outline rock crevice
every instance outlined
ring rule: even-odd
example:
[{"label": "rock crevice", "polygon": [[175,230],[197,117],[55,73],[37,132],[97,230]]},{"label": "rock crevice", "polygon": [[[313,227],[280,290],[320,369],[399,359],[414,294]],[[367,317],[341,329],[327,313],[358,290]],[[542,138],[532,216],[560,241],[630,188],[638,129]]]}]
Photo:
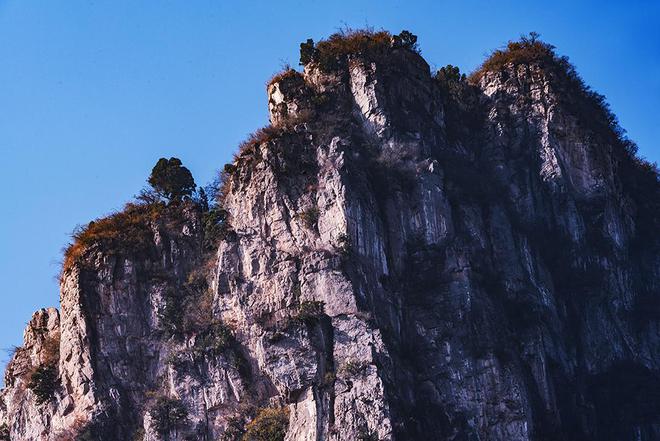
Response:
[{"label": "rock crevice", "polygon": [[[290,70],[274,78],[268,88],[271,125],[245,143],[226,173],[221,203],[231,229],[210,254],[204,251],[203,211],[193,202],[168,208],[151,224],[147,249],[115,251],[94,247],[62,275],[60,308],[36,312],[7,370],[0,400],[0,419],[12,440],[241,440],[260,421],[287,421],[285,441],[362,440],[653,440],[660,435],[660,350],[658,302],[660,247],[656,237],[641,238],[657,224],[660,193],[657,175],[638,159],[613,125],[593,117],[594,92],[577,88],[575,74],[558,58],[511,60],[467,80],[449,69],[432,76],[427,63],[415,50],[375,33],[368,51],[339,52],[335,61],[313,58],[301,73]],[[41,403],[29,384],[38,366],[52,366],[55,372],[51,394]]]}]

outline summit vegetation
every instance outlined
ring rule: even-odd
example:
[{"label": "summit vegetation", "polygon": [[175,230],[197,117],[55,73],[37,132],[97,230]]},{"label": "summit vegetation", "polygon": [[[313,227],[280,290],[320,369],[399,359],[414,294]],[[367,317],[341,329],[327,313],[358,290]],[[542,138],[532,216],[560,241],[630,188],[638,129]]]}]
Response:
[{"label": "summit vegetation", "polygon": [[375,31],[371,29],[346,29],[332,35],[328,39],[315,43],[311,38],[300,44],[300,65],[315,63],[324,71],[332,71],[345,65],[349,55],[359,55],[371,59],[383,58],[391,48],[401,48],[418,52],[417,36],[405,30],[398,35],[394,35],[386,31]]},{"label": "summit vegetation", "polygon": [[[87,251],[96,246],[100,247],[106,254],[144,254],[150,251],[154,243],[154,229],[156,225],[167,223],[172,226],[183,219],[185,210],[198,210],[201,214],[202,227],[204,231],[204,249],[212,249],[217,241],[225,238],[228,232],[228,221],[226,212],[218,205],[214,189],[207,191],[201,187],[197,189],[192,174],[178,158],[160,158],[156,164],[147,180],[150,186],[142,190],[134,201],[127,203],[122,210],[90,222],[86,225],[77,227],[72,234],[72,243],[65,249],[62,270],[62,275],[76,263],[81,261]],[[213,192],[211,203],[208,196],[209,191]]]},{"label": "summit vegetation", "polygon": [[[657,165],[639,157],[637,145],[627,137],[625,130],[620,125],[618,119],[611,109],[605,97],[592,89],[585,83],[567,57],[556,54],[554,46],[541,40],[538,33],[532,32],[514,41],[509,41],[505,48],[494,50],[481,66],[467,77],[467,82],[476,85],[489,72],[502,72],[511,66],[534,65],[540,67],[553,82],[554,86],[562,89],[558,95],[564,102],[565,108],[572,112],[581,126],[588,130],[604,145],[611,145],[619,163],[620,171],[619,175],[625,192],[637,208],[638,218],[636,223],[637,237],[644,237],[659,243],[656,232],[660,230],[660,172]],[[463,78],[456,78],[457,71],[451,69],[438,75],[455,83]]]}]

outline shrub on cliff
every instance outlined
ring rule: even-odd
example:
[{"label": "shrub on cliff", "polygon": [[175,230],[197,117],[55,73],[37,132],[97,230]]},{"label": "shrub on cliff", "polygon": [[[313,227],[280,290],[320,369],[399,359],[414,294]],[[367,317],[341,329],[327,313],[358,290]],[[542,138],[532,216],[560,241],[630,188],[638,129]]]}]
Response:
[{"label": "shrub on cliff", "polygon": [[128,203],[123,211],[112,214],[107,217],[90,222],[86,227],[77,228],[73,234],[73,242],[66,250],[64,256],[63,271],[65,271],[81,258],[85,251],[92,245],[100,245],[106,253],[127,252],[139,253],[147,251],[152,242],[153,235],[150,227],[151,223],[157,220],[166,207],[162,203],[146,204]]},{"label": "shrub on cliff", "polygon": [[178,335],[183,331],[183,327],[185,315],[185,293],[175,289],[176,288],[168,287],[163,294],[163,306],[159,309],[157,314],[159,321],[159,329],[168,336],[173,336]]},{"label": "shrub on cliff", "polygon": [[219,206],[214,206],[202,215],[202,223],[204,234],[204,248],[208,250],[214,250],[218,244],[219,241],[226,239],[231,232],[231,229],[228,220],[228,213]]},{"label": "shrub on cliff", "polygon": [[340,375],[345,378],[351,378],[356,377],[362,374],[368,368],[369,364],[368,362],[359,360],[348,360],[339,370]]},{"label": "shrub on cliff", "polygon": [[293,322],[304,323],[313,323],[319,320],[325,313],[325,303],[321,301],[304,301],[301,302],[292,318]]},{"label": "shrub on cliff", "polygon": [[374,432],[373,432],[366,428],[361,428],[358,432],[356,441],[379,441],[379,439],[378,435]]},{"label": "shrub on cliff", "polygon": [[192,174],[187,168],[183,166],[181,160],[173,157],[169,159],[164,158],[160,158],[152,170],[151,174],[147,180],[157,194],[171,201],[176,201],[187,197],[189,198],[195,190],[196,186]]},{"label": "shrub on cliff", "polygon": [[293,81],[304,82],[302,74],[294,69],[288,64],[284,66],[283,70],[279,72],[274,75],[267,81],[267,86],[277,82]]},{"label": "shrub on cliff", "polygon": [[3,423],[0,427],[0,441],[10,441],[10,430],[6,423]]},{"label": "shrub on cliff", "polygon": [[[182,165],[178,158],[161,158],[154,167],[148,180],[152,190],[143,190],[137,197],[138,201],[126,204],[123,210],[90,222],[87,226],[76,228],[72,234],[73,242],[65,249],[62,273],[66,272],[75,262],[79,261],[87,249],[97,244],[105,254],[118,254],[123,253],[140,254],[148,251],[153,243],[153,226],[166,212],[170,215],[168,219],[175,222],[183,218],[183,208],[196,204],[201,209],[208,205],[208,198],[201,188],[194,202],[190,202],[196,187],[190,171]],[[163,199],[177,204],[167,205]]]},{"label": "shrub on cliff", "polygon": [[220,441],[241,441],[242,438],[245,432],[244,425],[241,419],[237,417],[230,417],[228,421],[224,431],[219,440]]},{"label": "shrub on cliff", "polygon": [[60,356],[59,348],[60,346],[60,332],[54,332],[54,333],[46,337],[43,344],[40,356],[43,364],[48,365],[52,365],[54,366],[58,364]]},{"label": "shrub on cliff", "polygon": [[235,342],[234,335],[228,327],[221,323],[215,322],[210,325],[207,329],[201,332],[197,337],[194,345],[192,349],[196,355],[210,354],[217,355],[231,348]]},{"label": "shrub on cliff", "polygon": [[386,31],[374,31],[370,29],[355,30],[351,29],[346,29],[332,35],[326,40],[322,40],[315,45],[312,39],[300,44],[300,64],[305,65],[311,62],[316,62],[322,71],[330,71],[336,69],[345,63],[348,55],[360,55],[372,60],[384,57],[391,48],[402,48],[413,51],[418,52],[417,36],[405,30],[394,36]]},{"label": "shrub on cliff", "polygon": [[400,34],[393,36],[392,39],[394,47],[399,47],[418,52],[417,40],[417,36],[406,30],[403,30]]},{"label": "shrub on cliff", "polygon": [[517,41],[510,41],[505,49],[496,50],[469,78],[469,83],[476,83],[489,71],[496,72],[511,64],[537,64],[553,78],[555,87],[562,90],[556,95],[564,102],[565,108],[572,112],[582,127],[590,131],[600,143],[613,145],[624,190],[633,201],[638,211],[636,222],[637,241],[645,241],[658,236],[654,233],[660,226],[660,179],[657,166],[637,156],[637,145],[626,137],[625,131],[620,126],[617,118],[611,110],[604,96],[592,90],[581,78],[567,57],[557,55],[552,45],[539,40],[539,34],[531,32],[528,36],[523,36]]},{"label": "shrub on cliff", "polygon": [[457,83],[466,79],[465,74],[461,74],[459,67],[450,64],[439,69],[436,74],[436,79],[442,84],[452,84]]},{"label": "shrub on cliff", "polygon": [[289,420],[289,413],[287,408],[265,408],[260,410],[256,417],[252,421],[246,425],[246,431],[242,438],[242,441],[283,441],[287,432]]},{"label": "shrub on cliff", "polygon": [[39,365],[30,375],[30,379],[27,387],[32,390],[36,397],[36,401],[39,405],[49,401],[53,398],[54,393],[56,389],[57,377],[56,367],[53,365]]},{"label": "shrub on cliff", "polygon": [[300,65],[305,65],[313,61],[315,55],[316,55],[315,51],[315,47],[313,39],[307,39],[306,42],[300,43]]},{"label": "shrub on cliff", "polygon": [[[248,160],[256,156],[258,147],[263,144],[270,142],[279,137],[285,132],[285,128],[268,125],[257,130],[249,135],[247,139],[239,144],[238,152],[234,154],[233,163],[230,167],[235,167],[235,164],[239,162],[243,159]],[[221,188],[221,194],[226,193],[226,191]]]},{"label": "shrub on cliff", "polygon": [[183,427],[186,423],[188,419],[188,412],[185,406],[180,400],[163,397],[158,397],[149,412],[154,427],[159,434],[164,435],[175,429]]},{"label": "shrub on cliff", "polygon": [[495,72],[500,71],[509,65],[534,64],[539,66],[551,76],[555,78],[555,86],[563,89],[559,96],[573,112],[583,125],[591,129],[606,142],[625,143],[623,129],[619,126],[617,118],[611,111],[603,95],[597,93],[584,83],[567,57],[557,55],[554,46],[539,40],[539,34],[532,32],[527,36],[523,36],[517,41],[510,41],[506,48],[494,51],[468,79],[472,83],[478,82],[486,72]]},{"label": "shrub on cliff", "polygon": [[486,71],[497,71],[509,64],[525,64],[534,62],[543,63],[547,63],[555,61],[557,57],[554,51],[554,46],[539,40],[539,34],[532,32],[527,36],[521,36],[520,40],[516,41],[509,41],[506,48],[495,50],[481,65],[477,70],[470,75],[470,81],[475,82],[479,80]]},{"label": "shrub on cliff", "polygon": [[310,229],[314,229],[317,227],[317,223],[320,215],[319,209],[316,207],[311,207],[304,210],[297,215],[302,221],[306,228]]}]

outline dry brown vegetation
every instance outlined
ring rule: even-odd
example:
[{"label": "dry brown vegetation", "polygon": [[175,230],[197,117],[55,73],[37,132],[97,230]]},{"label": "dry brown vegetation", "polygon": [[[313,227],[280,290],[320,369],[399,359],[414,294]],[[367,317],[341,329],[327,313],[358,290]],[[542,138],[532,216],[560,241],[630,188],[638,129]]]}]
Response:
[{"label": "dry brown vegetation", "polygon": [[296,125],[311,121],[314,112],[302,112],[295,117],[290,118],[277,126],[270,125],[260,128],[248,136],[247,139],[240,144],[237,152],[233,156],[232,164],[226,164],[223,170],[219,173],[216,197],[217,201],[221,206],[230,189],[230,185],[231,177],[241,163],[248,163],[256,157],[257,150],[261,145],[269,143],[285,135],[293,133]]},{"label": "dry brown vegetation", "polygon": [[298,79],[298,78],[302,79],[302,74],[291,67],[291,66],[286,65],[283,70],[277,73],[270,78],[267,82],[267,86],[268,86],[274,83],[289,80]]},{"label": "dry brown vegetation", "polygon": [[487,72],[500,70],[510,64],[544,63],[546,64],[560,61],[554,51],[554,46],[538,40],[538,34],[532,33],[528,36],[522,36],[520,40],[516,41],[509,41],[506,48],[496,50],[490,54],[488,58],[484,61],[478,69],[469,76],[469,80],[474,83],[478,81]]},{"label": "dry brown vegetation", "polygon": [[289,412],[287,408],[265,408],[260,410],[255,418],[246,425],[246,431],[242,438],[242,441],[283,441],[287,433],[289,422]]},{"label": "dry brown vegetation", "polygon": [[314,207],[310,207],[304,210],[297,215],[302,221],[306,228],[314,230],[317,226],[317,224],[320,214],[319,210],[315,205]]},{"label": "dry brown vegetation", "polygon": [[615,151],[621,172],[619,174],[625,191],[638,209],[636,224],[638,239],[651,237],[660,242],[655,233],[660,227],[660,176],[657,165],[649,162],[637,156],[637,145],[627,137],[625,131],[620,126],[617,118],[611,110],[604,96],[592,90],[581,78],[567,57],[557,55],[553,46],[539,40],[535,32],[518,40],[509,42],[506,48],[494,51],[488,58],[468,79],[470,83],[475,84],[488,72],[496,72],[511,64],[538,64],[549,76],[554,77],[556,86],[562,89],[561,97],[565,102],[566,108],[571,110],[581,125],[591,131],[601,143],[615,146]]},{"label": "dry brown vegetation", "polygon": [[257,130],[249,135],[247,139],[240,144],[238,151],[234,156],[234,162],[236,162],[240,157],[251,156],[256,153],[256,148],[261,145],[269,142],[281,135],[284,131],[282,127],[275,127],[270,125],[257,129]]},{"label": "dry brown vegetation", "polygon": [[53,335],[49,335],[44,341],[42,347],[42,351],[40,352],[41,362],[47,365],[54,365],[58,364],[60,356],[60,333],[56,331]]},{"label": "dry brown vegetation", "polygon": [[288,118],[286,121],[276,126],[270,125],[261,128],[250,134],[246,140],[242,142],[239,146],[238,152],[234,154],[233,161],[235,163],[242,157],[251,156],[256,153],[256,148],[261,145],[272,141],[287,133],[291,133],[296,125],[307,122],[313,117],[312,112],[301,112],[298,116]]},{"label": "dry brown vegetation", "polygon": [[340,67],[346,60],[349,54],[359,55],[373,59],[385,56],[391,47],[392,43],[392,35],[386,31],[374,31],[370,29],[355,30],[351,29],[346,29],[332,35],[328,39],[320,41],[314,48],[311,40],[301,46],[301,56],[304,50],[309,56],[300,58],[302,62],[309,60],[317,63],[320,68],[325,71],[329,71]]},{"label": "dry brown vegetation", "polygon": [[320,41],[315,47],[311,38],[301,45],[301,64],[305,65],[310,62],[315,62],[323,71],[330,71],[342,66],[350,55],[357,55],[373,60],[381,59],[387,55],[392,48],[402,48],[418,52],[417,37],[413,34],[404,30],[398,36],[384,30],[378,31],[369,28],[356,30],[348,28],[331,35],[328,39]]},{"label": "dry brown vegetation", "polygon": [[160,203],[144,204],[128,203],[122,211],[114,213],[109,216],[92,221],[86,227],[73,231],[73,241],[65,251],[62,272],[65,272],[81,259],[87,249],[93,245],[98,245],[103,247],[104,252],[143,251],[151,244],[152,238],[151,223],[157,220],[164,210],[166,205]]},{"label": "dry brown vegetation", "polygon": [[528,36],[523,36],[517,41],[510,41],[505,49],[496,50],[489,57],[478,69],[469,76],[468,80],[472,83],[478,82],[486,72],[496,72],[502,70],[505,66],[521,64],[536,64],[544,70],[548,76],[555,79],[555,87],[563,89],[561,95],[579,120],[586,126],[590,128],[606,142],[619,143],[628,142],[625,138],[623,129],[619,126],[617,118],[611,111],[603,95],[598,94],[585,84],[567,57],[557,55],[553,46],[538,39],[539,35],[531,32]]},{"label": "dry brown vegetation", "polygon": [[392,34],[387,31],[374,31],[370,29],[363,29],[357,30],[351,29],[347,29],[331,35],[327,40],[320,41],[316,46],[321,57],[325,55],[344,56],[350,54],[371,53],[385,49],[390,47]]},{"label": "dry brown vegetation", "polygon": [[40,364],[34,366],[26,373],[27,386],[35,395],[37,404],[40,405],[50,400],[58,386],[58,365],[60,354],[59,350],[60,342],[60,332],[46,337],[43,343],[42,350],[40,354]]}]

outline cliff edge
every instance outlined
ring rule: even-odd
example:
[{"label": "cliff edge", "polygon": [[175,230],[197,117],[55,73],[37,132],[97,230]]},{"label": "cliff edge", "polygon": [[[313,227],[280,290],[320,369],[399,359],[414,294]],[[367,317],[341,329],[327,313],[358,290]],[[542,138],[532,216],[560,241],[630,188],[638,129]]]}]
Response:
[{"label": "cliff edge", "polygon": [[[468,79],[450,65],[434,74],[418,51],[414,34],[358,31],[300,45],[304,71],[286,70],[267,85],[271,125],[253,134],[225,168],[214,214],[193,199],[174,204],[142,202],[87,228],[86,240],[70,250],[61,278],[61,308],[37,311],[25,331],[25,341],[10,361],[0,397],[0,440],[264,440],[309,441],[336,440],[660,440],[660,243],[660,185],[655,167],[635,157],[635,145],[626,139],[601,96],[586,87],[570,64],[533,35],[496,52]],[[209,219],[214,219],[214,236],[209,238]]]}]

